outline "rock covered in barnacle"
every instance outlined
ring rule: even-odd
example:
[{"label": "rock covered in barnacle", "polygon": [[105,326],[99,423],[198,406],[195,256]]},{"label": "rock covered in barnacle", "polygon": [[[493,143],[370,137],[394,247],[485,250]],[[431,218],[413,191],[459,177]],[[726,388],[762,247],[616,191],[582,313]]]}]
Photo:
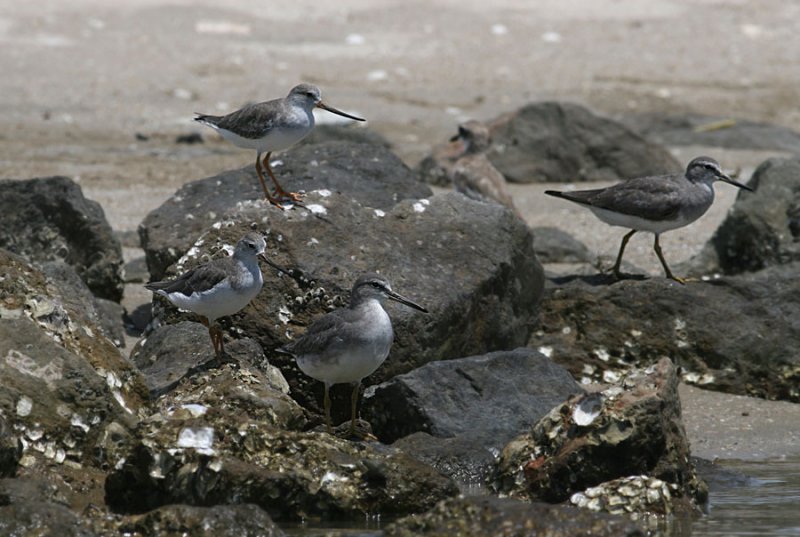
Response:
[{"label": "rock covered in barnacle", "polygon": [[612,514],[643,513],[669,514],[673,512],[672,498],[679,493],[677,485],[646,475],[640,475],[615,479],[573,494],[570,498],[570,502],[576,506],[598,512],[607,512]]},{"label": "rock covered in barnacle", "polygon": [[603,501],[599,500],[600,492],[592,488],[606,482],[634,475],[646,475],[667,483],[669,495],[650,492],[654,502],[641,504],[645,510],[663,500],[669,502],[672,507],[658,507],[657,512],[669,512],[678,504],[696,507],[707,500],[707,487],[697,476],[689,460],[689,446],[680,417],[676,369],[667,358],[647,369],[635,371],[602,393],[577,396],[555,408],[532,428],[531,432],[515,439],[506,446],[497,465],[494,481],[496,490],[511,496],[557,502],[565,501],[577,493],[575,501],[597,509],[609,504],[615,509],[630,502],[620,500],[635,489],[631,483],[624,483]]},{"label": "rock covered in barnacle", "polygon": [[354,517],[376,512],[388,515],[399,515],[423,511],[438,501],[458,493],[455,484],[431,468],[393,450],[379,450],[367,444],[355,443],[325,434],[293,432],[277,429],[242,415],[234,415],[211,408],[199,418],[184,410],[171,415],[157,414],[144,421],[138,434],[141,439],[106,481],[106,502],[112,510],[125,513],[139,513],[170,504],[205,505],[223,503],[254,503],[278,519],[300,519],[306,517]]}]

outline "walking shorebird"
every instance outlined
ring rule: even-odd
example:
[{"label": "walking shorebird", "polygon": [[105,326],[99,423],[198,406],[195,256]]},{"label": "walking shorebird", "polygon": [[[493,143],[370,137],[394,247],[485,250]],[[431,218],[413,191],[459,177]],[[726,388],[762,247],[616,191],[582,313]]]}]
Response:
[{"label": "walking shorebird", "polygon": [[390,299],[426,313],[426,309],[393,291],[387,279],[377,274],[365,274],[358,278],[352,289],[349,307],[337,309],[323,316],[310,325],[303,336],[277,350],[295,357],[299,368],[307,375],[324,383],[324,407],[327,432],[332,433],[330,410],[331,404],[329,390],[331,385],[341,383],[354,383],[351,399],[351,416],[350,435],[355,434],[358,394],[362,379],[374,372],[387,359],[393,340],[392,322],[383,307],[384,300]]},{"label": "walking shorebird", "polygon": [[266,245],[264,237],[257,232],[248,232],[237,244],[232,256],[216,259],[191,269],[172,280],[145,284],[147,289],[165,297],[180,308],[191,311],[201,316],[201,321],[208,329],[216,356],[221,357],[224,353],[223,332],[213,324],[219,318],[233,314],[244,308],[261,290],[263,282],[262,275],[258,262],[258,256],[263,255]]},{"label": "walking shorebird", "polygon": [[[256,169],[266,200],[281,208],[280,200],[300,201],[301,197],[298,193],[284,191],[272,171],[269,160],[273,152],[286,149],[297,143],[311,132],[315,124],[313,109],[317,107],[347,118],[359,121],[366,120],[346,113],[322,103],[320,88],[310,84],[300,84],[291,89],[287,97],[249,105],[224,116],[198,114],[195,120],[214,129],[224,138],[238,147],[257,150]],[[263,174],[261,157],[264,152],[263,165],[275,186],[275,195],[270,193]]]},{"label": "walking shorebird", "polygon": [[685,279],[674,276],[664,259],[658,239],[661,233],[688,225],[703,215],[714,201],[713,182],[720,180],[751,192],[750,187],[732,179],[722,171],[718,162],[710,157],[697,157],[689,163],[684,174],[677,174],[636,178],[606,188],[568,192],[547,190],[545,194],[565,199],[587,207],[601,220],[606,223],[631,229],[623,238],[613,270],[616,277],[621,278],[620,267],[624,250],[629,239],[638,231],[648,231],[654,234],[654,250],[666,273],[666,277],[684,284]]}]

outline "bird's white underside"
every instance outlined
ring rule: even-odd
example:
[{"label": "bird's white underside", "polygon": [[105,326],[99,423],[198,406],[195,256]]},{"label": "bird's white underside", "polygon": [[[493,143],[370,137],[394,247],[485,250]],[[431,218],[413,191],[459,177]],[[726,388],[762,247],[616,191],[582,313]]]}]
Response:
[{"label": "bird's white underside", "polygon": [[387,359],[393,340],[393,334],[390,318],[381,305],[377,300],[370,300],[364,307],[363,314],[369,321],[360,326],[360,337],[349,342],[347,347],[334,355],[321,353],[301,355],[297,357],[298,367],[307,375],[330,385],[341,383],[352,383],[357,382],[374,372]]},{"label": "bird's white underside", "polygon": [[166,293],[159,290],[159,294],[165,296],[179,308],[190,311],[206,317],[211,322],[219,318],[234,314],[244,308],[260,291],[261,285],[256,286],[238,291],[233,289],[228,281],[222,281],[210,290],[200,293],[196,292],[189,296],[179,293]]},{"label": "bird's white underside", "polygon": [[696,220],[701,215],[691,218],[681,215],[676,219],[657,221],[649,220],[635,216],[618,213],[598,207],[586,206],[601,220],[609,225],[618,226],[639,231],[646,231],[658,234],[685,226]]}]

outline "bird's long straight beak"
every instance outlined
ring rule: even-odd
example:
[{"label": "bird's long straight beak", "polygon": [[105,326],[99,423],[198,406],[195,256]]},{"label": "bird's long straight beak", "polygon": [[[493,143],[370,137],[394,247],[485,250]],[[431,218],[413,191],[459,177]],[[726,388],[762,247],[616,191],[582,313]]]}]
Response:
[{"label": "bird's long straight beak", "polygon": [[425,313],[429,313],[428,310],[412,301],[395,292],[391,291],[387,293],[388,298],[415,309]]},{"label": "bird's long straight beak", "polygon": [[259,256],[263,261],[273,268],[282,273],[289,274],[290,272],[289,270],[275,263],[268,258],[265,253],[259,254]]},{"label": "bird's long straight beak", "polygon": [[729,177],[729,176],[725,174],[720,174],[719,179],[725,182],[735,186],[742,189],[752,192],[754,192],[754,189]]},{"label": "bird's long straight beak", "polygon": [[327,105],[320,101],[316,106],[323,109],[335,114],[351,119],[359,121],[366,121],[365,119],[355,116],[348,114],[337,109]]}]

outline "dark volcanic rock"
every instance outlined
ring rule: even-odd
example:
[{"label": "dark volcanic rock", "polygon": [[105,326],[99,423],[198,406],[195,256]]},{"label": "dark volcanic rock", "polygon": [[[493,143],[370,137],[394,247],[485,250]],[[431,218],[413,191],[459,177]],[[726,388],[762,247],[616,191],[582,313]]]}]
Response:
[{"label": "dark volcanic rock", "polygon": [[79,185],[64,176],[26,180],[0,180],[0,247],[18,254],[35,263],[62,260],[73,267],[95,295],[118,302],[122,298],[123,282],[121,267],[123,263],[121,248],[110,227],[99,204],[85,198]]},{"label": "dark volcanic rock", "polygon": [[539,227],[531,229],[535,239],[535,250],[537,257],[541,263],[589,263],[593,261],[594,257],[590,252],[586,245],[581,242],[565,231],[552,227]]},{"label": "dark volcanic rock", "polygon": [[795,154],[800,154],[800,133],[781,126],[739,119],[716,117],[700,115],[678,116],[666,116],[662,114],[642,114],[623,118],[624,123],[640,134],[655,142],[671,146],[686,146],[691,145],[737,149],[788,151]]},{"label": "dark volcanic rock", "polygon": [[128,428],[147,397],[144,384],[136,369],[124,359],[110,341],[100,335],[102,331],[90,318],[74,296],[61,297],[57,287],[47,280],[44,273],[4,250],[0,251],[0,356],[4,357],[0,364],[0,412],[8,420],[7,427],[26,438],[26,449],[20,462],[27,468],[36,466],[87,465],[100,468],[116,463],[113,453],[103,448],[108,431]]},{"label": "dark volcanic rock", "polygon": [[[199,247],[173,270],[180,271],[199,261],[195,256],[234,243],[251,227],[267,232],[268,254],[279,266],[292,268],[291,276],[277,275],[275,270],[266,267],[264,288],[249,306],[231,318],[221,320],[222,327],[235,326],[237,336],[245,335],[257,339],[273,364],[281,368],[292,387],[292,394],[311,407],[316,399],[321,385],[299,372],[292,357],[271,353],[325,312],[348,303],[352,283],[365,271],[382,271],[398,292],[420,302],[432,312],[428,316],[393,303],[386,304],[395,328],[395,341],[389,359],[366,383],[379,382],[433,360],[456,358],[522,345],[528,339],[537,315],[537,305],[543,285],[543,272],[533,252],[532,236],[526,226],[504,207],[472,201],[459,194],[451,193],[416,202],[400,202],[394,209],[385,212],[363,206],[345,195],[310,193],[305,203],[324,214],[327,220],[316,218],[308,210],[283,211],[262,206],[242,207],[236,215],[236,224],[212,229],[198,242]],[[334,405],[334,410],[345,413],[346,405]],[[166,320],[178,319],[167,311]],[[268,215],[268,230],[262,221]]]},{"label": "dark volcanic rock", "polygon": [[662,147],[646,140],[623,125],[612,120],[595,115],[584,107],[570,103],[545,102],[531,104],[512,114],[499,118],[491,125],[492,147],[487,155],[494,165],[509,181],[523,183],[544,182],[610,181],[682,171],[683,167]]},{"label": "dark volcanic rock", "polygon": [[[210,409],[236,416],[246,416],[264,425],[296,430],[302,429],[307,425],[304,410],[288,395],[289,387],[280,371],[268,363],[259,345],[249,338],[238,339],[226,346],[227,363],[218,365],[210,348],[199,353],[194,351],[198,344],[186,338],[201,325],[186,322],[163,328],[154,337],[161,339],[134,353],[134,359],[143,364],[143,372],[155,396],[160,396],[156,404],[167,416],[175,413],[201,416]],[[164,341],[174,336],[175,341]],[[205,342],[200,345],[205,350]]]},{"label": "dark volcanic rock", "polygon": [[79,276],[73,267],[62,261],[54,261],[41,264],[41,269],[47,277],[49,285],[57,288],[57,293],[60,299],[74,310],[83,312],[84,316],[99,327],[102,334],[118,347],[124,347],[125,342],[123,319],[124,309],[119,303],[105,299],[95,297],[87,285]]},{"label": "dark volcanic rock", "polygon": [[[613,386],[600,393],[578,396],[558,407],[534,426],[530,433],[517,438],[505,448],[498,464],[495,485],[500,492],[523,498],[533,498],[553,502],[561,502],[583,489],[628,476],[646,475],[677,486],[671,494],[673,502],[682,502],[686,505],[703,505],[707,500],[707,487],[697,476],[689,460],[689,445],[682,422],[676,368],[668,358],[663,358],[654,367],[635,371],[623,380],[622,386]],[[661,510],[672,511],[671,505],[660,505]]]},{"label": "dark volcanic rock", "polygon": [[13,435],[4,417],[0,416],[0,478],[13,477],[16,473],[19,460],[22,454],[23,446],[19,438],[15,435]]},{"label": "dark volcanic rock", "polygon": [[477,443],[500,448],[513,437],[534,424],[554,407],[573,395],[583,392],[566,370],[536,351],[528,348],[520,348],[513,351],[499,351],[480,356],[432,362],[378,385],[370,387],[365,394],[363,412],[380,439],[390,442],[417,431],[423,431],[439,437],[469,436]]},{"label": "dark volcanic rock", "polygon": [[486,497],[464,497],[443,501],[429,512],[402,519],[387,526],[383,533],[387,537],[446,536],[473,537],[498,536],[531,536],[540,535],[550,537],[644,537],[645,533],[636,523],[625,517],[591,513],[566,506],[557,506],[538,503],[528,503],[509,498]]},{"label": "dark volcanic rock", "polygon": [[[278,179],[285,188],[293,191],[321,189],[342,193],[347,199],[355,199],[363,205],[386,211],[402,199],[415,199],[429,197],[432,193],[427,186],[417,181],[415,175],[389,150],[380,145],[338,141],[296,146],[273,161],[273,168]],[[241,203],[251,199],[267,216],[267,203],[263,202],[263,193],[253,163],[239,170],[225,172],[216,176],[186,184],[161,206],[150,213],[141,224],[139,230],[151,278],[157,280],[163,277],[167,268],[187,252],[196,239],[214,223],[235,212]]]},{"label": "dark volcanic rock", "polygon": [[161,326],[144,339],[139,341],[131,353],[131,359],[143,374],[152,397],[156,397],[170,391],[184,378],[193,372],[209,368],[216,360],[207,328],[199,323],[184,321],[176,324]]},{"label": "dark volcanic rock", "polygon": [[256,505],[246,504],[242,505],[221,505],[210,507],[199,507],[184,505],[168,505],[136,517],[127,517],[116,529],[120,534],[147,537],[184,537],[188,535],[192,537],[284,537],[284,533],[272,520],[268,514]]},{"label": "dark volcanic rock", "polygon": [[398,449],[413,458],[431,466],[441,473],[455,480],[459,485],[464,487],[483,486],[492,475],[500,449],[479,443],[467,435],[446,438],[436,437],[424,432],[416,432],[402,438],[393,443],[392,447]]},{"label": "dark volcanic rock", "polygon": [[682,367],[684,381],[707,388],[737,394],[800,402],[800,359],[796,351],[800,344],[800,328],[796,321],[800,316],[800,263],[774,267],[755,273],[681,285],[661,277],[641,281],[627,280],[608,285],[588,285],[579,279],[556,281],[556,286],[547,288],[541,306],[541,325],[529,343],[569,369],[577,379],[613,382],[632,366],[647,367],[666,355]]},{"label": "dark volcanic rock", "polygon": [[759,270],[766,267],[800,260],[800,158],[780,159],[766,160],[757,168],[748,184],[755,189],[755,193],[742,191],[723,222],[698,256],[689,262],[692,274],[707,274],[713,272],[732,274]]},{"label": "dark volcanic rock", "polygon": [[68,508],[53,486],[41,480],[25,479],[0,479],[0,535],[8,536],[77,537],[93,537],[97,535],[89,529],[87,524],[79,519],[79,515]]},{"label": "dark volcanic rock", "polygon": [[423,512],[442,499],[455,495],[457,490],[453,482],[426,466],[404,455],[364,443],[353,443],[326,434],[289,432],[273,428],[242,413],[231,413],[224,408],[211,408],[201,415],[157,413],[143,422],[139,432],[141,442],[128,455],[124,464],[110,474],[106,483],[106,502],[113,510],[131,513],[141,512],[172,503],[206,506],[234,503],[253,503],[265,510],[274,518],[297,519],[310,517],[351,518],[377,512],[389,516]]}]

